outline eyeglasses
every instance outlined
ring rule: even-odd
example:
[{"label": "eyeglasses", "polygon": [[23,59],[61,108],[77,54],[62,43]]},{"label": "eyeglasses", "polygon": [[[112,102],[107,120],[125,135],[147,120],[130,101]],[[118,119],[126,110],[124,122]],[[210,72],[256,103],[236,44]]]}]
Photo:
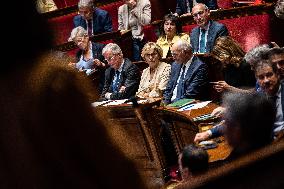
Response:
[{"label": "eyeglasses", "polygon": [[155,51],[155,53],[147,54],[143,55],[146,57],[144,58],[156,57],[158,55]]},{"label": "eyeglasses", "polygon": [[120,54],[112,54],[114,55],[109,58],[105,58],[105,61],[109,62],[113,60],[115,57],[116,56]]}]

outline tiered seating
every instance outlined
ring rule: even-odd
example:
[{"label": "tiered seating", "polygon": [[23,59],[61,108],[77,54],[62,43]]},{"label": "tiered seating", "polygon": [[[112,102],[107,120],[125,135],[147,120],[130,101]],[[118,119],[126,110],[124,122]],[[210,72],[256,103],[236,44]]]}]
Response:
[{"label": "tiered seating", "polygon": [[[62,16],[52,18],[48,19],[49,24],[50,22],[51,29],[55,35],[55,44],[58,45],[67,42],[67,41],[74,26],[73,23],[73,19],[77,14],[76,10],[72,12],[65,15],[63,10]],[[117,23],[118,18],[118,14],[117,13],[119,5],[120,7],[123,3],[123,1],[119,1],[105,5],[98,7],[104,10],[108,11],[112,19],[113,27],[113,31],[116,31],[118,27],[118,21]],[[52,13],[49,13],[45,15],[49,15]],[[66,11],[67,13],[68,9],[67,7]],[[75,3],[75,7],[76,9],[76,5]]]}]

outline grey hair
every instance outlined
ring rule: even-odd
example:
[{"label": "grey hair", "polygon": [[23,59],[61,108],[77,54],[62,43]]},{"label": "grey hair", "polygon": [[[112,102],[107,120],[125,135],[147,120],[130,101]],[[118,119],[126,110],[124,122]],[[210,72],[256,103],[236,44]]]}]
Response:
[{"label": "grey hair", "polygon": [[284,19],[284,0],[278,0],[275,7],[274,12],[277,17],[281,19]]},{"label": "grey hair", "polygon": [[122,50],[121,49],[117,44],[113,43],[111,43],[107,44],[102,50],[102,52],[103,56],[106,52],[110,51],[114,54],[122,54]]},{"label": "grey hair", "polygon": [[93,0],[80,0],[78,3],[78,8],[86,7],[93,8],[94,6],[94,4]]},{"label": "grey hair", "polygon": [[189,42],[185,40],[178,40],[176,43],[177,46],[179,50],[191,51],[192,49],[192,48]]},{"label": "grey hair", "polygon": [[254,67],[257,63],[258,62],[262,59],[264,58],[264,56],[270,49],[268,44],[261,44],[263,45],[259,45],[250,50],[245,54],[244,58],[246,62],[250,64],[250,65]]},{"label": "grey hair", "polygon": [[70,43],[70,41],[74,41],[76,37],[82,37],[89,34],[87,32],[82,26],[77,26],[79,27],[74,28],[71,32],[70,36],[68,40]]}]

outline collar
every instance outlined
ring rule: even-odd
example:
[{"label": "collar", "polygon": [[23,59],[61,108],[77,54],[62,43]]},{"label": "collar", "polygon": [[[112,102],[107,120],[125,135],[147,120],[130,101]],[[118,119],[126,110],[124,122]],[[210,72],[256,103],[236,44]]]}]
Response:
[{"label": "collar", "polygon": [[208,31],[211,24],[211,21],[209,20],[208,24],[203,28],[200,27],[200,32],[202,29],[206,29],[204,30]]},{"label": "collar", "polygon": [[191,64],[192,63],[193,55],[183,66],[187,67],[186,68],[187,70],[188,68]]},{"label": "collar", "polygon": [[125,62],[125,59],[123,59],[123,61],[120,67],[117,71],[122,72],[123,67]]}]

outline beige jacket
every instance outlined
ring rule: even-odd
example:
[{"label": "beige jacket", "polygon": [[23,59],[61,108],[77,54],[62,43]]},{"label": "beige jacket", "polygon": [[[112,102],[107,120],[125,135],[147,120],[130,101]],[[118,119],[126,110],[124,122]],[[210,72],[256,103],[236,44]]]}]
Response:
[{"label": "beige jacket", "polygon": [[154,74],[152,80],[150,80],[150,67],[144,69],[142,74],[140,83],[138,91],[136,94],[137,96],[146,98],[149,97],[161,97],[163,96],[163,92],[165,89],[168,82],[171,69],[171,65],[163,62],[160,62],[156,69]]}]

